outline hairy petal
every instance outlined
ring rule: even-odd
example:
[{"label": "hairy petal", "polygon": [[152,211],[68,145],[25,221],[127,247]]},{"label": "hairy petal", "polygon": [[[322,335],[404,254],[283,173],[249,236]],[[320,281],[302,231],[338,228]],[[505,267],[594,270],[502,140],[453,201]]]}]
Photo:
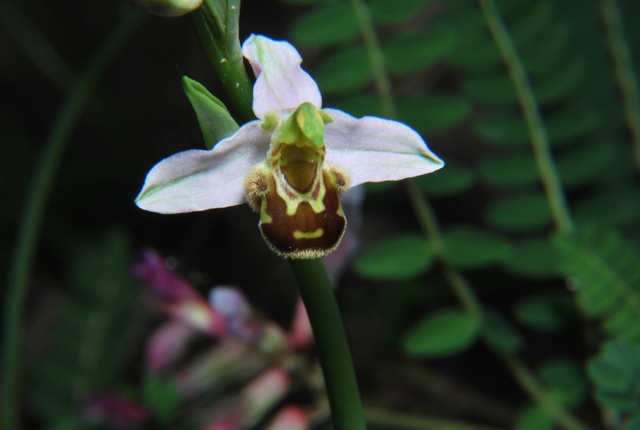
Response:
[{"label": "hairy petal", "polygon": [[254,112],[258,118],[264,119],[267,113],[276,110],[292,110],[298,108],[301,104],[308,102],[317,107],[321,107],[322,101],[320,92],[313,78],[300,67],[302,59],[296,49],[286,41],[275,41],[263,36],[251,35],[245,42],[242,48],[243,54],[249,61],[257,78],[253,92],[254,96],[253,107]]},{"label": "hairy petal", "polygon": [[258,121],[253,121],[243,126],[233,135],[221,141],[211,150],[189,150],[178,153],[163,160],[155,166],[148,174],[142,189],[136,200],[136,204],[142,209],[159,213],[181,213],[233,206],[244,203],[244,179],[251,167],[264,159],[269,147],[270,136],[262,130]]},{"label": "hairy petal", "polygon": [[400,122],[373,117],[365,117],[358,119],[338,110],[332,109],[323,109],[334,121],[325,125],[325,142],[327,147],[326,160],[334,163],[348,172],[351,178],[351,187],[367,182],[395,181],[432,172],[444,166],[444,162],[429,149],[421,137],[413,130]]}]

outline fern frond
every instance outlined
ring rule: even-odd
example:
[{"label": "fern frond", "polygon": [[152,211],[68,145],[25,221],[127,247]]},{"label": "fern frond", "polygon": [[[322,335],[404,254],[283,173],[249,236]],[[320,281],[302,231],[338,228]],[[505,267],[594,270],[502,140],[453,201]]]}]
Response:
[{"label": "fern frond", "polygon": [[624,239],[614,231],[600,231],[594,228],[582,228],[571,236],[557,235],[554,239],[554,244],[561,257],[561,269],[574,283],[578,301],[587,317],[602,319],[604,331],[613,336],[630,339],[640,339],[640,272],[638,268],[640,253],[634,243]]}]

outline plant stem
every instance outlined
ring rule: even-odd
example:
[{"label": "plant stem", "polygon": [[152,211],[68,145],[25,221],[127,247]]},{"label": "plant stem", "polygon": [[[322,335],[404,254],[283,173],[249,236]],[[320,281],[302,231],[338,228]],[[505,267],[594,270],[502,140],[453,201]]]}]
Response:
[{"label": "plant stem", "polygon": [[365,48],[368,55],[374,79],[374,84],[382,105],[382,115],[389,118],[396,118],[396,112],[395,103],[392,88],[386,69],[385,61],[380,48],[375,29],[367,4],[362,0],[349,0],[356,13],[365,44]]},{"label": "plant stem", "polygon": [[253,92],[251,82],[244,66],[243,57],[238,36],[238,21],[240,10],[240,0],[235,0],[231,2],[216,0],[205,0],[201,8],[190,14],[191,22],[201,47],[214,71],[226,94],[239,122],[244,123],[255,119],[252,107]]},{"label": "plant stem", "polygon": [[601,8],[608,46],[611,55],[615,75],[624,105],[624,111],[629,129],[634,150],[636,163],[640,170],[640,99],[637,81],[633,72],[634,68],[631,50],[625,38],[620,8],[617,0],[601,0]]},{"label": "plant stem", "polygon": [[570,233],[574,227],[572,218],[550,148],[550,143],[533,89],[528,77],[526,70],[506,27],[493,0],[478,0],[487,26],[501,54],[509,75],[515,87],[523,114],[529,130],[533,151],[541,178],[557,230],[561,233]]},{"label": "plant stem", "polygon": [[460,421],[451,420],[422,415],[420,416],[397,413],[377,408],[366,408],[365,413],[368,423],[379,425],[380,427],[397,429],[416,430],[499,430],[498,428],[469,423]]},{"label": "plant stem", "polygon": [[501,357],[521,387],[525,390],[538,406],[550,416],[563,428],[567,430],[588,430],[589,428],[577,420],[552,398],[546,390],[541,385],[535,377],[517,357],[511,355],[497,352]]},{"label": "plant stem", "polygon": [[312,328],[331,408],[333,424],[336,430],[355,430],[366,429],[357,383],[349,349],[340,314],[331,284],[321,259],[311,260],[289,260],[299,286],[301,297],[306,307]]},{"label": "plant stem", "polygon": [[1,391],[0,412],[2,429],[20,429],[18,418],[20,393],[18,381],[21,373],[22,347],[21,342],[23,335],[24,303],[28,293],[28,282],[49,196],[59,165],[63,153],[72,131],[93,91],[101,73],[129,36],[142,16],[138,10],[128,10],[105,44],[92,60],[88,67],[70,92],[55,121],[49,136],[45,142],[27,193],[17,233],[17,241],[10,270],[5,304],[2,371],[3,375]]}]

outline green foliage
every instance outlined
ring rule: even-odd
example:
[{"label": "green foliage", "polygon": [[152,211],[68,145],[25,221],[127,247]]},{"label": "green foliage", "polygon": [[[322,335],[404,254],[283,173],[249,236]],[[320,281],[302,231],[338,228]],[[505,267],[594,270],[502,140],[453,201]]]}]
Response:
[{"label": "green foliage", "polygon": [[551,222],[551,214],[545,196],[541,193],[535,192],[505,199],[494,204],[489,209],[487,215],[487,221],[493,226],[507,230],[527,230],[545,227]]},{"label": "green foliage", "polygon": [[30,365],[33,370],[33,381],[29,407],[49,423],[65,422],[76,413],[81,401],[97,390],[106,388],[115,381],[123,366],[122,348],[133,339],[128,334],[130,316],[136,303],[136,294],[129,272],[131,261],[126,237],[121,233],[112,232],[100,243],[78,247],[71,265],[69,294],[49,298],[56,311],[48,328],[51,337],[37,347],[45,349],[31,353]]},{"label": "green foliage", "polygon": [[474,184],[475,180],[473,171],[466,167],[455,162],[447,163],[447,168],[439,170],[427,176],[419,177],[413,180],[421,190],[430,196],[441,196],[445,195],[458,194],[468,190]]},{"label": "green foliage", "polygon": [[556,359],[545,362],[537,368],[537,372],[549,388],[550,395],[561,404],[569,406],[576,406],[582,403],[586,397],[588,392],[588,384],[584,374],[579,366],[575,363],[567,359]]},{"label": "green foliage", "polygon": [[371,15],[375,21],[381,24],[390,24],[402,21],[409,18],[426,5],[432,2],[434,0],[397,0],[393,2],[390,2],[386,0],[372,0],[369,6]]},{"label": "green foliage", "polygon": [[305,15],[295,22],[291,29],[291,36],[296,43],[302,46],[311,46],[324,47],[338,44],[350,41],[358,35],[359,31],[358,22],[352,5],[342,3],[318,7],[310,11]]},{"label": "green foliage", "polygon": [[510,254],[511,250],[510,243],[502,237],[496,234],[486,231],[468,226],[454,226],[444,232],[442,237],[444,248],[444,253],[448,260],[456,266],[462,269],[469,268],[477,268],[498,263],[506,259]]},{"label": "green foliage", "polygon": [[180,405],[181,400],[181,396],[176,385],[175,381],[169,380],[165,380],[160,377],[150,373],[147,373],[143,382],[142,391],[142,398],[143,402],[149,409],[152,413],[158,425],[165,428],[174,417]]},{"label": "green foliage", "polygon": [[540,408],[531,405],[524,408],[519,412],[516,422],[515,430],[552,430],[555,428],[553,420]]},{"label": "green foliage", "polygon": [[372,73],[370,64],[366,53],[363,47],[357,46],[343,49],[335,53],[322,61],[316,72],[316,78],[323,95],[339,94],[352,92],[363,88],[372,78]]},{"label": "green foliage", "polygon": [[402,350],[407,354],[413,357],[426,358],[446,357],[463,351],[472,345],[477,338],[479,331],[478,321],[470,316],[463,310],[454,308],[450,308],[437,311],[425,317],[417,323],[404,334],[401,343]]},{"label": "green foliage", "polygon": [[571,298],[565,292],[559,291],[550,291],[552,292],[539,293],[535,295],[519,300],[514,309],[514,315],[520,323],[532,329],[544,331],[554,331],[566,327],[569,318],[571,314],[572,306]]},{"label": "green foliage", "polygon": [[483,330],[482,334],[484,341],[493,349],[508,354],[515,354],[524,346],[524,338],[513,325],[509,323],[507,319],[498,312],[490,309],[484,311]]},{"label": "green foliage", "polygon": [[384,240],[363,251],[354,261],[354,269],[361,276],[376,280],[404,280],[411,279],[425,272],[431,267],[433,260],[432,249],[421,234],[400,234]]},{"label": "green foliage", "polygon": [[630,422],[625,428],[632,428],[631,426],[636,424],[630,421],[637,422],[637,417],[640,413],[640,346],[636,343],[632,343],[624,340],[616,339],[605,344],[600,354],[590,361],[587,370],[590,378],[595,387],[594,397],[599,404],[607,408],[623,414],[627,414]]},{"label": "green foliage", "polygon": [[635,244],[620,237],[617,233],[610,231],[600,231],[594,228],[584,228],[569,236],[555,236],[554,243],[562,259],[561,267],[564,273],[571,277],[579,302],[587,317],[605,320],[602,327],[608,334],[623,338],[636,339],[640,338],[640,273],[637,265],[640,260],[640,254]]}]

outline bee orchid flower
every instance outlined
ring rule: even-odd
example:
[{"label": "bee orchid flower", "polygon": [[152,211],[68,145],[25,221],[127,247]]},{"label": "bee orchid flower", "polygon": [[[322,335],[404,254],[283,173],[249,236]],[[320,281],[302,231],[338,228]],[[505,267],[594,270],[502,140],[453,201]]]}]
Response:
[{"label": "bee orchid flower", "polygon": [[338,245],[346,227],[346,220],[340,202],[340,196],[347,188],[367,182],[394,181],[429,173],[445,165],[414,130],[399,122],[373,117],[354,118],[341,110],[322,108],[322,97],[314,80],[301,67],[302,59],[294,47],[286,41],[275,41],[263,36],[253,35],[243,43],[242,51],[257,78],[253,89],[253,111],[258,119],[245,124],[232,135],[220,141],[210,150],[193,149],[178,153],[161,161],[148,174],[136,202],[141,209],[161,213],[182,213],[239,205],[246,201],[260,216],[259,229],[270,248],[279,255],[289,258],[317,258],[332,252]]}]

